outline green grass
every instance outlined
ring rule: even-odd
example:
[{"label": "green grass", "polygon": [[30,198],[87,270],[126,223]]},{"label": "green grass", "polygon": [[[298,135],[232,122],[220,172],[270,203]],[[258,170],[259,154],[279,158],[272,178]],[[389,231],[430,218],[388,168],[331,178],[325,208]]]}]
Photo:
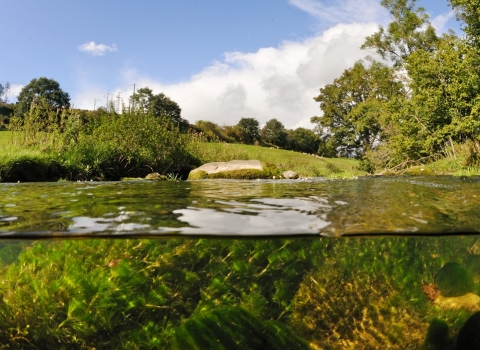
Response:
[{"label": "green grass", "polygon": [[315,177],[324,176],[330,178],[350,178],[357,176],[365,175],[365,172],[358,170],[359,161],[352,159],[330,158],[318,158],[314,156],[292,151],[256,146],[240,144],[212,143],[195,142],[190,145],[191,151],[204,163],[218,161],[243,160],[255,159],[268,164],[272,164],[281,171],[293,170],[303,177]]}]

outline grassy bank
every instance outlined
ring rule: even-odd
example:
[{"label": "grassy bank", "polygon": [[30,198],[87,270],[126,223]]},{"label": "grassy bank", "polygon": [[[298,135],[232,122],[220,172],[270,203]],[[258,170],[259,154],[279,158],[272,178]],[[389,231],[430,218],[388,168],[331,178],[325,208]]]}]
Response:
[{"label": "grassy bank", "polygon": [[338,158],[324,158],[292,151],[240,144],[214,143],[206,143],[198,142],[188,145],[191,152],[203,163],[218,161],[242,160],[255,159],[267,164],[271,164],[281,172],[288,170],[296,171],[300,176],[307,177],[315,177],[324,176],[330,178],[348,178],[367,174],[357,169],[359,164],[358,160]]},{"label": "grassy bank", "polygon": [[407,161],[392,168],[380,170],[376,171],[378,175],[413,176],[421,175],[426,176],[442,175],[461,176],[476,176],[480,175],[480,144],[477,142],[469,142],[462,144],[454,144],[442,153],[436,154],[426,158],[414,161]]},{"label": "grassy bank", "polygon": [[[206,162],[254,159],[258,159],[281,172],[291,169],[304,177],[312,177],[325,176],[331,178],[348,178],[366,174],[358,169],[358,161],[349,159],[332,159],[322,158],[296,152],[249,145],[218,143],[210,143],[184,140],[185,144],[175,148],[176,152],[165,162],[165,155],[162,161],[168,165],[161,164],[155,167],[155,155],[152,150],[161,153],[155,139],[150,142],[156,146],[145,147],[142,151],[123,149],[123,153],[117,152],[119,139],[102,138],[89,135],[80,137],[76,144],[67,148],[57,147],[51,134],[38,133],[34,142],[26,143],[26,135],[22,132],[0,131],[0,177],[3,182],[30,181],[55,181],[59,179],[74,180],[80,179],[115,180],[125,176],[143,176],[147,173],[155,171],[162,173],[180,173],[184,178],[190,169]],[[146,166],[142,166],[141,156]],[[115,142],[115,148],[111,145]]]}]

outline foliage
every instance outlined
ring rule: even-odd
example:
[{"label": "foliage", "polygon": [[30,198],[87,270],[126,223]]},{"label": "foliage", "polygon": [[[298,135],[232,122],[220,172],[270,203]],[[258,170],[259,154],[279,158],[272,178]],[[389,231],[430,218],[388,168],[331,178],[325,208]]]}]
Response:
[{"label": "foliage", "polygon": [[437,38],[435,31],[428,20],[429,16],[422,7],[416,8],[415,5],[418,0],[382,0],[381,4],[388,9],[390,13],[393,17],[387,29],[380,25],[379,31],[367,38],[362,46],[363,49],[373,49],[385,60],[389,59],[394,63],[396,67],[401,67],[405,59],[411,54],[417,50],[421,49],[427,51],[432,51]]},{"label": "foliage", "polygon": [[260,125],[258,121],[254,118],[241,118],[237,125],[244,129],[246,133],[248,136],[248,143],[252,143],[260,138]]},{"label": "foliage", "polygon": [[268,121],[262,129],[260,133],[263,140],[266,142],[283,148],[283,147],[287,146],[287,132],[284,125],[279,121],[274,118]]},{"label": "foliage", "polygon": [[31,80],[27,85],[23,87],[17,98],[18,102],[15,109],[15,115],[22,118],[31,109],[31,105],[41,103],[42,97],[47,102],[56,113],[61,113],[62,110],[70,108],[70,97],[68,93],[63,91],[57,81],[43,77]]},{"label": "foliage", "polygon": [[478,2],[475,0],[449,0],[450,5],[451,5],[455,12],[458,20],[462,20],[465,25],[463,29],[466,33],[473,46],[480,49],[480,10],[478,6]]},{"label": "foliage", "polygon": [[345,70],[341,77],[334,80],[334,82],[320,89],[320,95],[316,97],[315,101],[320,102],[320,107],[323,112],[322,117],[314,117],[310,120],[317,125],[317,133],[323,135],[318,153],[328,156],[332,156],[334,151],[344,157],[353,157],[360,158],[382,141],[384,135],[382,128],[383,121],[391,108],[390,104],[396,104],[396,100],[404,95],[402,84],[394,80],[394,71],[383,64],[374,61],[368,66],[361,61],[355,64],[353,68]]},{"label": "foliage", "polygon": [[301,340],[290,330],[280,324],[270,321],[265,322],[257,318],[241,308],[240,307],[219,309],[204,313],[189,319],[176,330],[175,339],[173,349],[183,350],[194,349],[210,349],[227,350],[260,349],[310,349],[307,343]]},{"label": "foliage", "polygon": [[[15,141],[21,149],[39,151],[40,155],[22,155],[15,151],[0,165],[0,173],[3,181],[40,181],[62,179],[83,179],[112,180],[127,176],[144,176],[152,172],[158,172],[162,174],[175,173],[185,177],[194,165],[198,165],[198,161],[192,157],[186,149],[188,140],[187,135],[182,134],[169,118],[158,117],[149,112],[145,115],[140,111],[126,111],[122,114],[104,113],[86,123],[83,114],[76,110],[63,110],[60,115],[42,98],[39,104],[33,105],[23,119],[13,118],[9,128],[14,131]],[[37,173],[33,172],[32,164],[36,164]]]},{"label": "foliage", "polygon": [[291,130],[287,131],[288,144],[288,148],[296,151],[301,152],[313,154],[317,153],[320,143],[320,139],[312,130],[300,127],[292,131]]},{"label": "foliage", "polygon": [[181,117],[181,109],[178,104],[162,93],[154,95],[152,90],[147,87],[138,89],[136,93],[131,96],[132,109],[134,110],[139,109],[145,113],[149,113],[154,116],[159,117],[165,117],[171,120],[181,131],[188,131],[189,122]]}]

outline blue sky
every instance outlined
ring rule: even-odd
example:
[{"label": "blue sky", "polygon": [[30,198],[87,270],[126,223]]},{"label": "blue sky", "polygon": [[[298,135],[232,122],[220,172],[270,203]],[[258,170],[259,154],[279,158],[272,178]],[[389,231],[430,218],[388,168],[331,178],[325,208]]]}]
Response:
[{"label": "blue sky", "polygon": [[[13,101],[21,88],[32,79],[43,76],[57,80],[63,89],[69,93],[76,107],[88,109],[106,104],[107,97],[127,103],[135,83],[136,87],[150,86],[156,93],[163,92],[180,104],[183,116],[191,122],[201,119],[213,121],[221,125],[236,124],[241,117],[255,117],[262,123],[276,117],[289,128],[301,126],[310,127],[309,117],[319,114],[318,104],[313,101],[320,87],[331,82],[356,61],[369,53],[359,50],[364,37],[373,33],[379,24],[388,24],[388,14],[380,5],[380,0],[182,0],[99,1],[89,0],[76,1],[54,0],[2,0],[2,22],[3,30],[0,60],[0,83],[10,82],[13,86],[8,98]],[[425,7],[436,27],[442,32],[449,28],[459,28],[445,0],[419,0],[418,5]]]}]

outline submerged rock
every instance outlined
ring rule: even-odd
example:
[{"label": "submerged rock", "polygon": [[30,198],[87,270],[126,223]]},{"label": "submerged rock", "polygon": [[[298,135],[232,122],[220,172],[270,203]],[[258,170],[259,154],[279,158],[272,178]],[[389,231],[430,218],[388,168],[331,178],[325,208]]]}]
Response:
[{"label": "submerged rock", "polygon": [[448,297],[456,297],[464,295],[475,290],[474,282],[472,273],[459,263],[453,262],[448,262],[440,269],[436,276],[435,283],[438,288],[443,296]]},{"label": "submerged rock", "polygon": [[471,311],[480,311],[480,298],[477,294],[471,293],[464,294],[466,295],[455,297],[447,297],[441,296],[434,301],[434,304],[444,310],[458,310],[463,309]]},{"label": "submerged rock", "polygon": [[207,163],[191,171],[188,177],[188,180],[196,180],[210,178],[244,179],[250,179],[266,177],[262,163],[257,160],[233,160],[229,162],[217,162]]},{"label": "submerged rock", "polygon": [[425,341],[422,347],[422,350],[444,350],[451,349],[452,341],[449,336],[449,328],[448,324],[444,321],[439,319],[434,319],[430,324],[427,333]]},{"label": "submerged rock", "polygon": [[285,179],[297,179],[299,177],[297,173],[293,171],[289,171],[291,170],[283,172],[283,174],[282,174]]}]

